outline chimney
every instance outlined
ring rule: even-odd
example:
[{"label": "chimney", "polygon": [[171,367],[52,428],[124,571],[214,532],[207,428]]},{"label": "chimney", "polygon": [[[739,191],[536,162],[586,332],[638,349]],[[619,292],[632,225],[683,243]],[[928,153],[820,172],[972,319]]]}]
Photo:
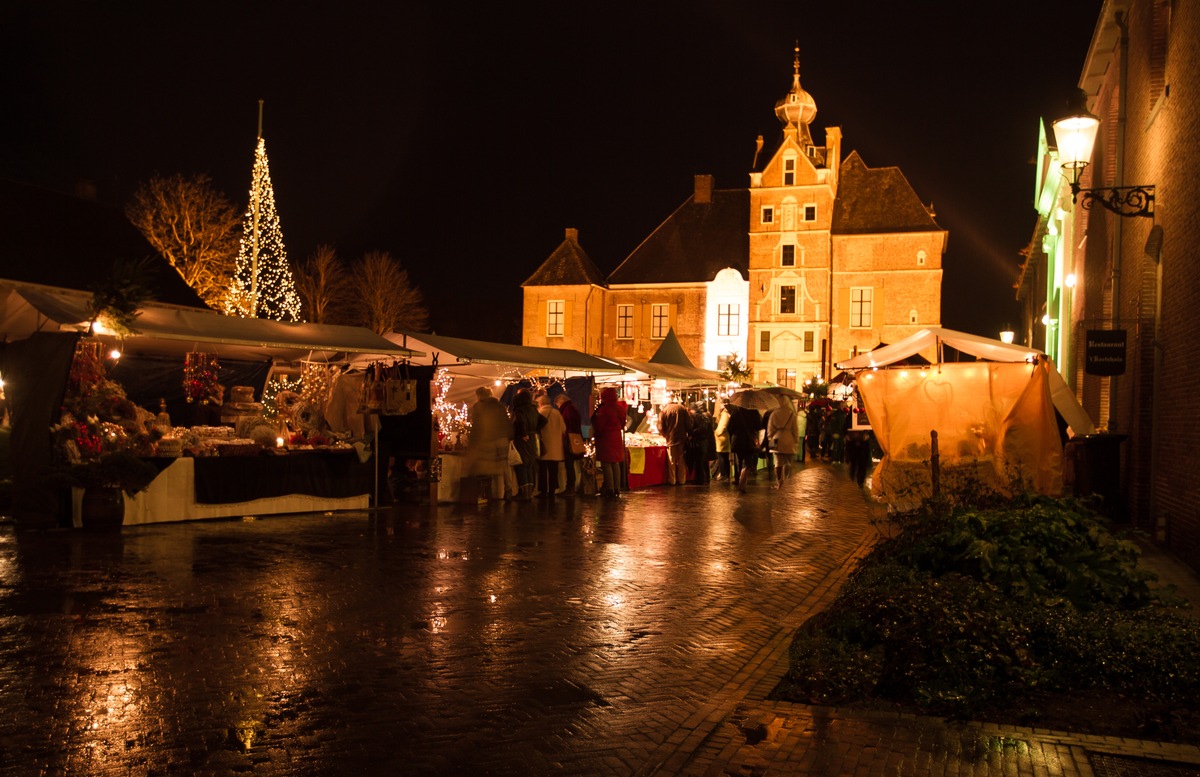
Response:
[{"label": "chimney", "polygon": [[713,184],[713,175],[696,175],[694,178],[695,184],[694,199],[694,203],[699,204],[708,204],[712,202]]},{"label": "chimney", "polygon": [[757,135],[755,151],[751,168],[753,170],[757,169],[759,155],[761,154],[764,146],[764,139],[762,135]]},{"label": "chimney", "polygon": [[569,241],[578,242],[578,228],[565,228],[565,239]]}]

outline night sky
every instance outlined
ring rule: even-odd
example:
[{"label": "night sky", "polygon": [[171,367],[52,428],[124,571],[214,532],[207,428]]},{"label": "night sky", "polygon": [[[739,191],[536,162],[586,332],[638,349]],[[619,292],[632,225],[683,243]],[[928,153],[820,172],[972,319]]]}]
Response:
[{"label": "night sky", "polygon": [[992,337],[1018,313],[1011,284],[1036,220],[1032,203],[1038,120],[1061,112],[1078,80],[1102,0],[978,4],[969,2],[741,3],[700,0],[683,3],[355,3],[72,3],[19,1],[0,8],[0,176],[68,191],[82,178],[96,183],[99,199],[119,205],[151,174],[205,173],[241,209],[247,203],[260,99],[265,100],[264,134],[285,242],[292,259],[306,258],[319,243],[332,244],[345,259],[382,249],[398,258],[427,298],[436,333],[519,343],[520,285],[561,242],[565,227],[579,228],[581,244],[604,273],[610,272],[691,194],[695,174],[713,174],[719,188],[745,187],[758,134],[771,146],[780,136],[773,105],[791,86],[793,44],[800,45],[801,83],[818,104],[813,136],[820,143],[828,126],[842,127],[844,153],[858,151],[869,167],[898,166],[950,234],[943,288],[942,325]]}]

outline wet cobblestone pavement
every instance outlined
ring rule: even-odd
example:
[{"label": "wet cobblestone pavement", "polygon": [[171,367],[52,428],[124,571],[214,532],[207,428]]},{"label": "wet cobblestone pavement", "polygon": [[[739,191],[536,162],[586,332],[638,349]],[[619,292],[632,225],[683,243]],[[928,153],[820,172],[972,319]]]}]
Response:
[{"label": "wet cobblestone pavement", "polygon": [[833,709],[764,701],[784,672],[791,632],[831,600],[852,561],[874,538],[866,501],[838,466],[814,465],[798,470],[781,491],[759,481],[744,497],[725,485],[648,488],[611,501],[595,497],[473,506],[402,507],[397,510],[128,527],[118,536],[0,531],[0,775],[442,775],[1093,774],[1089,753],[1200,763],[1198,749],[890,715],[854,715]]}]

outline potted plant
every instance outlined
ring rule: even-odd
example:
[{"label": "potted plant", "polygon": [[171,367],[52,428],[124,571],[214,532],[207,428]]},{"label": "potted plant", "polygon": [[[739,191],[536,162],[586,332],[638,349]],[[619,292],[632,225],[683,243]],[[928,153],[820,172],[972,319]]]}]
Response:
[{"label": "potted plant", "polygon": [[124,519],[124,493],[132,496],[146,489],[158,474],[159,470],[154,464],[127,451],[116,451],[103,454],[94,459],[66,465],[63,475],[67,484],[83,490],[80,512],[81,525],[84,529],[107,531],[119,529]]}]

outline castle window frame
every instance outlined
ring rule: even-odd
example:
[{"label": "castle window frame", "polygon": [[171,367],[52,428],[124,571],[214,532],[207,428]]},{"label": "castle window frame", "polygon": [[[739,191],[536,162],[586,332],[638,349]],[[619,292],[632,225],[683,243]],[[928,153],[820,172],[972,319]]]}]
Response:
[{"label": "castle window frame", "polygon": [[814,353],[816,345],[815,342],[815,331],[811,329],[803,331],[803,351],[806,353]]},{"label": "castle window frame", "polygon": [[802,221],[807,222],[815,222],[817,219],[817,205],[814,203],[807,203],[802,208]]},{"label": "castle window frame", "polygon": [[769,353],[771,350],[771,332],[768,330],[760,330],[759,345],[758,349],[760,353]]},{"label": "castle window frame", "polygon": [[862,329],[871,328],[873,324],[873,287],[850,287],[850,308],[849,314],[850,329]]},{"label": "castle window frame", "polygon": [[740,336],[740,305],[736,303],[725,303],[717,305],[717,336],[723,337]]},{"label": "castle window frame", "polygon": [[791,389],[796,389],[797,371],[795,368],[777,368],[776,373],[776,384],[783,387]]},{"label": "castle window frame", "polygon": [[796,248],[795,244],[785,244],[781,246],[781,252],[780,263],[782,267],[792,267],[796,266]]},{"label": "castle window frame", "polygon": [[665,339],[670,329],[670,308],[669,304],[655,303],[651,305],[651,339]]},{"label": "castle window frame", "polygon": [[761,224],[774,224],[774,206],[763,206],[761,210]]},{"label": "castle window frame", "polygon": [[565,337],[565,300],[547,300],[546,337]]},{"label": "castle window frame", "polygon": [[796,160],[793,156],[783,160],[783,186],[791,186],[795,185],[796,179]]},{"label": "castle window frame", "polygon": [[616,306],[616,339],[633,339],[634,335],[634,306],[631,304],[620,304]]},{"label": "castle window frame", "polygon": [[778,313],[785,315],[796,314],[796,286],[792,285],[779,286]]},{"label": "castle window frame", "polygon": [[917,266],[922,267],[926,265],[927,255],[925,249],[920,249],[922,250],[918,250],[916,258],[917,260]]}]

